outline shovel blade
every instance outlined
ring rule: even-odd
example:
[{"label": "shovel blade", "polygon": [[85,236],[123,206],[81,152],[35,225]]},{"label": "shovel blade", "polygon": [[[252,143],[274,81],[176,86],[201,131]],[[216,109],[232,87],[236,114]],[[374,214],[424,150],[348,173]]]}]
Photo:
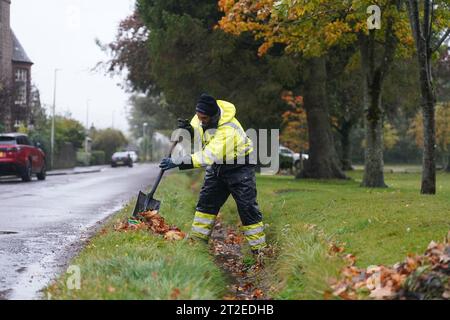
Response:
[{"label": "shovel blade", "polygon": [[134,209],[133,216],[135,217],[140,213],[150,211],[155,211],[153,210],[159,211],[160,207],[160,201],[157,200],[152,198],[148,199],[148,195],[142,192],[139,192],[139,193],[136,204]]}]

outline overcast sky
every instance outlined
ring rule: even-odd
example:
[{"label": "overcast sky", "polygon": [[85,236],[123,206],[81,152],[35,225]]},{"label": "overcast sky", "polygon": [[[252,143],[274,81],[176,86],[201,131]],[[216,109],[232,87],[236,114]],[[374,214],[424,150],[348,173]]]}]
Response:
[{"label": "overcast sky", "polygon": [[121,20],[132,12],[135,0],[12,0],[11,13],[11,25],[16,35],[30,58],[34,63],[32,70],[33,83],[39,88],[41,95],[41,102],[46,105],[53,105],[53,95],[54,71],[58,67],[57,86],[56,105],[57,113],[62,114],[69,111],[74,118],[85,124],[86,120],[87,100],[89,105],[89,125],[93,123],[98,128],[104,128],[111,127],[114,119],[114,127],[125,131],[129,128],[126,119],[126,111],[128,96],[117,84],[121,82],[120,78],[113,78],[89,71],[99,62],[108,58],[95,44],[95,39],[99,38],[103,42],[108,42],[114,39],[118,24]]}]

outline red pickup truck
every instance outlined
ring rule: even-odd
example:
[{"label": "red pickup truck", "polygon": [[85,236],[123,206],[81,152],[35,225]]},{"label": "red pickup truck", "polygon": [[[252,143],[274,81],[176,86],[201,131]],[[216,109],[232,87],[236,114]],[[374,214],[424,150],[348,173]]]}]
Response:
[{"label": "red pickup truck", "polygon": [[38,180],[45,180],[46,176],[46,172],[45,153],[37,146],[32,145],[26,134],[17,133],[4,133],[0,135],[0,176],[5,175],[16,175],[22,178],[22,180],[26,182],[31,181],[33,173],[37,175]]}]

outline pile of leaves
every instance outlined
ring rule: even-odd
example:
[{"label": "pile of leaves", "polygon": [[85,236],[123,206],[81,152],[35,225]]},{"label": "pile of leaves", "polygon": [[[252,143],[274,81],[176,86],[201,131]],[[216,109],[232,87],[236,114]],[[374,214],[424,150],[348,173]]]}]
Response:
[{"label": "pile of leaves", "polygon": [[128,221],[121,222],[115,226],[115,230],[122,232],[142,230],[147,230],[152,232],[156,234],[163,235],[166,240],[181,240],[185,238],[186,234],[179,229],[178,227],[169,225],[166,223],[163,217],[159,215],[157,211],[140,212],[136,218],[130,218],[126,220]]},{"label": "pile of leaves", "polygon": [[343,268],[342,273],[342,279],[332,284],[333,294],[343,299],[357,299],[367,297],[375,299],[450,299],[450,243],[447,241],[443,243],[437,243],[432,241],[423,255],[409,255],[404,262],[395,264],[393,267],[380,266],[371,266],[366,269],[360,269],[355,266],[356,258],[352,255],[346,255],[348,265]]}]

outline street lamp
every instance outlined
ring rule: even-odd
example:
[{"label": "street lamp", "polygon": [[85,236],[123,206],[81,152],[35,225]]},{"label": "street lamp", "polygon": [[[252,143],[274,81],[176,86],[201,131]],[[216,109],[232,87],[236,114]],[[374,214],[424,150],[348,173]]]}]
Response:
[{"label": "street lamp", "polygon": [[90,104],[89,106],[90,100],[91,99],[87,99],[86,104],[86,128],[88,132],[89,130],[89,112]]},{"label": "street lamp", "polygon": [[55,69],[54,72],[54,93],[53,98],[52,117],[51,137],[51,167],[53,170],[54,160],[54,152],[55,134],[55,118],[56,98],[56,92],[57,76],[57,72],[61,70],[59,69]]},{"label": "street lamp", "polygon": [[146,128],[148,125],[148,123],[146,122],[144,123],[143,124],[143,132],[144,148],[144,163],[147,159],[147,145],[146,132]]},{"label": "street lamp", "polygon": [[89,105],[90,99],[87,99],[86,104],[86,129],[85,134],[86,132],[85,141],[85,153],[89,153],[89,146],[88,146],[90,138],[89,137],[90,132],[89,125]]}]

